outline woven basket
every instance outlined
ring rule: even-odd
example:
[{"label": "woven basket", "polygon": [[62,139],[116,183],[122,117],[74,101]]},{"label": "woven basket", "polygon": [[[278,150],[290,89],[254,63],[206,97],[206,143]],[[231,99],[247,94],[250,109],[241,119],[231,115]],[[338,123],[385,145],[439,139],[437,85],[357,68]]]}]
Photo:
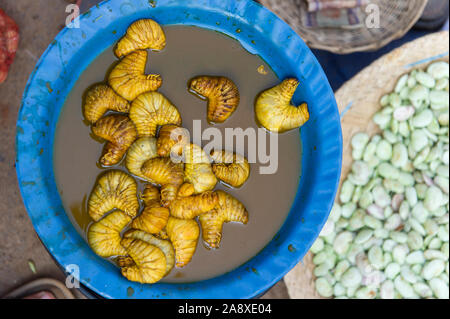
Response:
[{"label": "woven basket", "polygon": [[377,50],[392,41],[403,36],[415,23],[420,17],[427,3],[427,0],[371,0],[371,3],[377,4],[380,9],[380,28],[369,28],[363,27],[354,29],[332,28],[308,28],[303,25],[301,19],[301,14],[302,10],[306,10],[306,2],[303,0],[259,0],[259,2],[274,12],[291,26],[302,38],[310,47],[329,51],[336,53],[344,54],[361,51]]}]

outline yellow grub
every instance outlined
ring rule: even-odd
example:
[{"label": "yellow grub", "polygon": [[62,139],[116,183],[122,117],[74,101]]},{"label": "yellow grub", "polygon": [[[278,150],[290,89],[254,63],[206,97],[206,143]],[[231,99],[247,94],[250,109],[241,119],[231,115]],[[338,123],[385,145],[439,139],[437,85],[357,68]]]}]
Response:
[{"label": "yellow grub", "polygon": [[166,227],[167,234],[174,247],[175,251],[176,267],[183,267],[187,265],[191,260],[195,252],[197,245],[199,237],[200,232],[199,227],[196,221],[191,219],[192,220],[178,219],[173,217],[169,217],[168,223]]},{"label": "yellow grub", "polygon": [[158,234],[163,230],[167,223],[169,216],[169,210],[164,207],[145,207],[141,215],[135,219],[132,223],[133,228],[142,230],[147,232],[151,234]]},{"label": "yellow grub", "polygon": [[150,49],[160,51],[166,46],[166,37],[160,25],[152,19],[142,19],[132,23],[127,30],[126,34],[117,44],[115,51],[116,56],[120,58],[136,50]]},{"label": "yellow grub", "polygon": [[245,183],[249,176],[250,170],[250,166],[246,158],[240,155],[225,151],[215,151],[210,155],[214,162],[212,169],[217,178],[227,184],[231,186],[236,188],[241,187]]},{"label": "yellow grub", "polygon": [[136,126],[139,137],[148,136],[154,137],[156,134],[158,126],[169,124],[181,125],[182,120],[177,108],[171,104],[169,100],[160,93],[156,92],[148,92],[141,95],[136,99],[133,102],[130,109],[130,117]]},{"label": "yellow grub", "polygon": [[191,80],[190,85],[190,89],[194,92],[208,99],[207,116],[208,121],[214,123],[222,123],[231,116],[231,114],[235,111],[239,104],[240,100],[239,92],[237,87],[230,79],[223,77],[201,76],[202,77],[197,77]]},{"label": "yellow grub", "polygon": [[123,256],[127,254],[125,250],[120,244],[121,240],[120,233],[128,224],[131,220],[131,218],[119,210],[117,210],[91,225],[88,231],[88,242],[93,251],[98,255],[102,257]]},{"label": "yellow grub", "polygon": [[99,178],[88,200],[88,213],[94,221],[100,220],[105,214],[114,209],[118,209],[123,211],[132,218],[136,216],[139,208],[139,205],[137,197],[137,185],[134,179],[123,171],[113,170],[105,173]]},{"label": "yellow grub", "polygon": [[122,246],[126,249],[127,254],[130,256],[134,263],[134,264],[122,267],[121,272],[124,277],[131,281],[150,284],[157,282],[165,276],[167,268],[166,258],[162,250],[156,246],[148,243],[139,239],[125,238],[121,241]]},{"label": "yellow grub", "polygon": [[174,249],[170,241],[160,239],[144,231],[131,229],[124,234],[124,238],[138,239],[143,241],[151,245],[158,247],[164,253],[166,260],[166,270],[165,275],[167,275],[175,265],[175,256]]},{"label": "yellow grub", "polygon": [[171,202],[169,207],[171,216],[182,219],[192,219],[200,215],[210,211],[215,208],[218,202],[218,195],[213,192],[205,192],[201,194],[185,197],[180,197]]},{"label": "yellow grub", "polygon": [[285,80],[280,84],[261,93],[256,101],[255,109],[256,117],[260,124],[268,130],[274,132],[283,132],[300,127],[308,121],[309,115],[307,104],[304,103],[297,107],[291,104],[291,100],[299,84],[298,80],[291,78]]},{"label": "yellow grub", "polygon": [[166,208],[161,206],[159,190],[155,186],[151,185],[147,185],[144,191],[143,198],[145,205],[145,207],[140,216],[134,219],[131,226],[136,229],[142,230],[148,233],[153,234],[159,234],[163,230],[167,223],[169,216],[169,210]]},{"label": "yellow grub", "polygon": [[169,124],[170,125],[165,125],[160,128],[157,143],[157,152],[160,157],[169,157],[172,153],[178,156],[182,156],[182,148],[187,144],[189,144],[189,133],[186,129],[182,128],[177,125]]},{"label": "yellow grub", "polygon": [[199,219],[202,229],[202,237],[205,243],[211,248],[218,249],[222,236],[223,223],[232,222],[237,222],[245,224],[248,222],[248,212],[242,203],[232,196],[220,190],[215,192],[218,196],[218,203],[213,211],[200,215]]},{"label": "yellow grub", "polygon": [[84,102],[84,115],[87,121],[91,123],[95,123],[109,110],[124,113],[128,113],[130,108],[129,102],[120,96],[116,94],[112,88],[105,84],[98,84],[89,89],[86,95]]},{"label": "yellow grub", "polygon": [[167,207],[176,197],[179,188],[183,183],[184,175],[182,163],[174,163],[168,158],[162,158],[158,157],[149,160],[144,163],[142,170],[143,175],[151,182],[161,186],[161,202],[163,206]]},{"label": "yellow grub", "polygon": [[121,115],[113,114],[104,117],[95,123],[92,128],[92,132],[97,136],[107,141],[100,159],[100,163],[104,166],[113,166],[120,162],[120,161],[128,149],[135,140],[137,136],[136,128],[131,120],[127,116]]},{"label": "yellow grub", "polygon": [[143,175],[141,170],[144,163],[148,160],[157,157],[156,139],[152,137],[144,137],[136,140],[131,146],[128,151],[126,158],[125,164],[130,173],[142,179],[147,180],[145,176]]},{"label": "yellow grub", "polygon": [[145,72],[148,52],[142,50],[138,50],[124,57],[112,70],[109,76],[108,81],[109,85],[121,96],[127,100],[132,101],[142,93],[150,91],[156,91],[162,84],[162,79],[160,75],[154,74],[146,75]]}]

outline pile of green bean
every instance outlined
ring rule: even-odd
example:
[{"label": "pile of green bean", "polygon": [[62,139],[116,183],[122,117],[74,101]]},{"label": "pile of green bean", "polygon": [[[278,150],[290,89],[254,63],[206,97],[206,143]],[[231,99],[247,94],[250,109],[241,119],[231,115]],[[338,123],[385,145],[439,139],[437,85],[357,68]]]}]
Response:
[{"label": "pile of green bean", "polygon": [[365,133],[358,133],[352,137],[352,170],[342,185],[339,197],[340,204],[336,203],[319,237],[312,247],[316,290],[321,296],[339,298],[449,298],[449,65],[445,62],[434,62],[425,70],[414,70],[400,78],[393,92],[382,97],[380,111],[374,115],[373,120],[382,130],[381,134],[370,137]]}]

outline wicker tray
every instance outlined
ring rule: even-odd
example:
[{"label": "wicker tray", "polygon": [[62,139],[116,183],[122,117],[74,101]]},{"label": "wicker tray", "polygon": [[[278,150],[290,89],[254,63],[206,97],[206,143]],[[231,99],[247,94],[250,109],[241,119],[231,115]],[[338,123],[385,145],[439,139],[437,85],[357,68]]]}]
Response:
[{"label": "wicker tray", "polygon": [[[342,86],[336,93],[336,98],[341,115],[341,120],[343,135],[343,158],[342,177],[346,177],[350,170],[352,161],[351,148],[351,138],[356,132],[364,131],[372,135],[380,132],[370,118],[380,109],[379,101],[382,96],[394,89],[397,79],[402,75],[416,68],[424,68],[433,61],[440,60],[449,61],[449,31],[432,34],[410,42],[382,57],[363,70]],[[302,263],[298,264],[284,279],[291,298],[319,298],[314,289],[314,279],[311,253],[308,253]]]},{"label": "wicker tray", "polygon": [[380,28],[366,28],[366,27],[354,29],[330,28],[308,28],[303,26],[301,19],[301,11],[307,9],[304,0],[258,0],[264,5],[286,21],[303,39],[310,47],[329,51],[342,54],[350,53],[360,51],[367,51],[379,49],[394,40],[403,36],[415,23],[420,17],[427,3],[427,0],[371,0],[371,2],[378,5],[380,9]]}]

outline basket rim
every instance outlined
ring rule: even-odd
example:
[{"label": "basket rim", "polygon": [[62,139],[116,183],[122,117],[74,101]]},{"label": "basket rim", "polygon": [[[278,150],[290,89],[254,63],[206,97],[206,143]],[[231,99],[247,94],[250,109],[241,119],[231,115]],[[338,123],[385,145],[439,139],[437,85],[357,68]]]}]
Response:
[{"label": "basket rim", "polygon": [[[379,49],[385,46],[391,42],[400,38],[404,36],[414,25],[418,21],[424,10],[429,0],[422,0],[420,7],[419,6],[415,16],[405,27],[400,29],[388,37],[382,39],[373,43],[369,44],[353,46],[330,46],[325,44],[321,41],[317,41],[311,38],[304,32],[302,32],[296,28],[293,28],[295,32],[299,35],[310,48],[323,50],[338,54],[348,54],[357,52],[374,51]],[[272,8],[267,6],[268,0],[258,0],[272,12]],[[284,19],[275,13],[279,17],[284,20]]]}]

